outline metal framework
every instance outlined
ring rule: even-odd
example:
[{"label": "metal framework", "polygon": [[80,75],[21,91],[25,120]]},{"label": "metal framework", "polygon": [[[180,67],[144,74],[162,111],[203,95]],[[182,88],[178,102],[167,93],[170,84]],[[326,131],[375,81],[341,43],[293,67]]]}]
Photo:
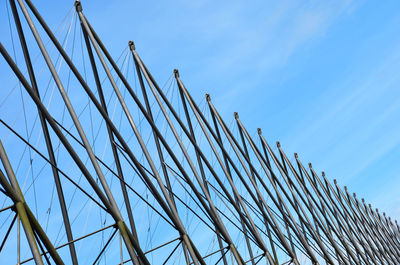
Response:
[{"label": "metal framework", "polygon": [[[9,97],[20,98],[23,111],[1,116],[0,159],[0,176],[2,207],[0,211],[0,264],[7,264],[180,264],[347,264],[400,264],[400,226],[394,221],[334,182],[330,183],[323,172],[318,174],[310,163],[305,167],[296,153],[291,159],[286,155],[279,142],[272,148],[259,130],[252,137],[236,112],[230,125],[221,117],[208,94],[199,105],[195,102],[175,69],[164,87],[159,85],[140,57],[133,42],[129,42],[119,59],[115,61],[85,16],[80,1],[76,2],[64,24],[64,39],[57,37],[63,30],[52,31],[30,0],[8,0],[7,7],[13,48],[7,50],[0,42],[0,53],[17,79],[17,84],[11,89],[2,88],[0,110],[6,102],[11,102],[14,110],[18,108]],[[82,43],[76,44],[79,35]],[[1,79],[11,79],[2,74]],[[19,86],[20,94],[14,93]],[[78,48],[82,55],[76,55]]]}]

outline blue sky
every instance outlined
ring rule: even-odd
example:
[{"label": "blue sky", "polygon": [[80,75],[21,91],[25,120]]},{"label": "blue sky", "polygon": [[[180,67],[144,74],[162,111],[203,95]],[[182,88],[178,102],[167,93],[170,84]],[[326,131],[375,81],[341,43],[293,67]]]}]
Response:
[{"label": "blue sky", "polygon": [[[83,1],[83,8],[85,13],[114,54],[118,54],[130,39],[134,40],[138,51],[156,77],[162,81],[168,78],[173,68],[179,68],[182,79],[198,101],[202,100],[205,93],[210,93],[213,101],[227,120],[231,121],[234,111],[238,111],[242,120],[252,132],[261,126],[264,134],[271,143],[279,140],[287,153],[297,152],[304,162],[310,161],[318,171],[325,171],[330,179],[337,178],[340,185],[346,185],[353,191],[393,217],[399,218],[400,154],[400,78],[398,74],[400,67],[400,2],[396,1],[280,1],[147,1],[143,2],[127,1]],[[49,7],[62,13],[63,8],[53,2]],[[67,10],[71,3],[63,4]]]},{"label": "blue sky", "polygon": [[[258,127],[262,128],[263,134],[272,146],[278,140],[288,155],[297,152],[303,163],[311,162],[317,172],[324,171],[329,179],[337,179],[341,186],[347,185],[349,189],[392,217],[400,219],[400,198],[398,190],[400,183],[400,91],[400,77],[397,72],[400,67],[400,1],[392,1],[257,1],[82,1],[84,13],[115,58],[126,48],[129,39],[135,41],[137,51],[161,85],[171,76],[174,67],[179,69],[181,78],[196,100],[202,102],[205,93],[210,93],[213,103],[229,123],[233,118],[233,112],[237,111],[250,132],[255,133]],[[54,30],[71,8],[74,1],[37,1],[36,6]],[[11,50],[8,24],[5,16],[0,18],[1,41]],[[9,71],[4,61],[0,59],[0,71]],[[10,109],[2,108],[0,112],[1,117],[8,115]],[[4,0],[0,7],[1,14],[7,14]],[[12,86],[16,81],[0,80]]]}]

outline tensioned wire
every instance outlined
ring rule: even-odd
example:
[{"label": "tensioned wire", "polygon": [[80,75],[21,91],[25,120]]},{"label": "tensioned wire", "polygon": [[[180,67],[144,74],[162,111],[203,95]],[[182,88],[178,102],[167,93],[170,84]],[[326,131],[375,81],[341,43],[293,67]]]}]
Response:
[{"label": "tensioned wire", "polygon": [[[35,126],[36,120],[36,118],[30,134],[28,131],[27,118],[24,99],[20,82],[19,81],[15,87],[8,93],[6,97],[0,105],[0,107],[5,103],[8,98],[12,93],[15,89],[17,85],[19,85],[20,91],[20,96],[22,103],[22,112],[24,117],[24,121],[26,134],[28,139],[30,139],[33,128]],[[8,22],[10,31],[11,40],[13,53],[15,62],[17,62],[15,45],[14,42],[14,37],[12,33],[11,20],[9,9],[7,2],[6,1],[6,6],[8,18]],[[38,216],[37,203],[37,198],[36,191],[34,183],[34,174],[32,169],[31,171],[32,183],[34,187],[34,199],[36,216]],[[28,173],[32,166],[33,159],[32,154],[30,148],[29,151],[30,166],[25,179],[24,183],[26,183],[26,178],[27,180]],[[18,112],[17,116],[13,122],[14,125],[18,119],[18,118],[21,113],[21,111]],[[26,146],[25,149],[19,163],[18,162],[17,172],[21,161],[24,154],[26,150]],[[66,26],[68,15],[67,15],[64,20]],[[8,134],[8,132],[4,139],[6,143]],[[40,136],[40,134],[37,141],[37,145],[38,144]],[[3,206],[6,200],[6,198],[3,203]],[[60,28],[59,26],[57,30]],[[61,22],[60,27],[62,24]],[[36,59],[38,58],[37,56]]]},{"label": "tensioned wire", "polygon": [[[20,159],[18,163],[18,165],[16,171],[16,175],[18,172],[18,170],[20,166],[20,164],[22,160],[23,155],[25,154],[26,150],[27,147],[25,147],[23,154]],[[23,109],[21,107],[21,109],[17,115],[16,119],[13,121],[12,126],[14,126],[16,121],[17,121],[19,116],[22,112]],[[33,131],[33,128],[35,124],[38,117],[38,114],[36,117],[30,133],[29,136],[30,137]],[[9,131],[4,138],[4,143],[8,142],[7,141],[7,137],[9,133]],[[65,20],[64,30],[67,23],[67,17],[63,20]],[[17,85],[21,83],[18,82],[14,87],[12,90],[14,90]],[[41,71],[39,75],[39,76],[41,75],[43,71]],[[39,141],[40,135],[39,136],[37,142]],[[51,101],[49,101],[48,105],[49,107],[49,105]],[[45,66],[44,65],[42,69],[44,69]],[[47,91],[48,87],[47,87],[46,92],[47,94]],[[25,179],[24,184],[26,181]],[[60,29],[60,27],[57,28]],[[46,45],[48,43],[47,41]],[[38,58],[38,56],[35,57]],[[11,94],[10,92],[9,95]],[[24,185],[25,187],[25,184]],[[24,191],[24,188],[23,189]]]},{"label": "tensioned wire", "polygon": [[[72,12],[74,12],[74,8],[72,7],[59,24],[56,28],[54,32],[54,34],[56,34],[61,30],[62,32],[65,28],[68,17],[70,17]],[[9,92],[5,98],[0,102],[0,109],[6,103],[8,99],[15,90],[17,86],[18,86],[20,82],[17,82]],[[42,53],[38,52],[37,53],[32,61],[33,66],[34,65]],[[50,41],[50,40],[47,40],[44,45],[46,48]],[[41,68],[40,73],[42,73],[46,67],[45,65]],[[52,49],[49,54],[52,54],[55,49],[55,48],[53,45]],[[27,74],[27,69],[26,71],[22,73],[25,75]],[[8,9],[8,6],[7,1],[5,1],[7,6]],[[63,30],[60,29],[63,27]],[[38,75],[39,77],[40,75],[40,74]]]},{"label": "tensioned wire", "polygon": [[[36,115],[32,129],[30,133],[28,133],[27,123],[26,119],[26,115],[24,99],[22,93],[22,89],[21,91],[22,107],[23,109],[25,126],[28,139],[29,140],[33,131],[33,129],[36,123],[38,116],[39,115]],[[23,191],[25,186],[25,185],[29,171],[34,172],[30,169],[32,168],[32,164],[30,162],[30,166],[26,175],[23,187]],[[35,189],[34,187],[35,200],[35,205],[36,215],[37,213],[37,202]],[[26,150],[26,146],[25,149],[19,163],[18,164],[16,172],[17,173],[24,154]],[[65,38],[65,40],[67,40],[69,35],[72,23],[72,21],[71,21],[69,29]],[[14,39],[13,41],[12,31],[10,30],[11,35],[12,39],[14,55],[16,58],[15,54]],[[32,163],[33,159],[32,155],[29,148],[29,154],[30,160]],[[41,135],[41,131],[40,133],[37,140],[36,146],[38,146],[40,137]],[[10,28],[11,30],[11,25],[10,16],[9,19]],[[34,177],[32,180],[33,187],[34,185]],[[50,99],[48,106],[49,106],[51,101]],[[63,43],[65,43],[64,47],[66,46],[66,42]],[[46,88],[46,92],[47,94],[47,90]],[[33,176],[33,174],[32,173],[32,178]]]},{"label": "tensioned wire", "polygon": [[[28,136],[29,138],[29,133]],[[70,32],[70,31],[69,30],[69,32]]]},{"label": "tensioned wire", "polygon": [[[23,111],[25,122],[25,126],[26,124],[26,115],[25,110],[23,105]],[[89,109],[90,117],[92,117],[90,106],[90,102],[89,100],[88,105]],[[93,125],[91,129],[92,135],[92,137],[95,138],[93,132]],[[104,154],[106,147],[105,145],[105,149],[104,149],[102,158],[104,158]],[[180,131],[180,137],[182,137],[182,131]],[[29,141],[29,137],[28,136],[31,134],[27,134],[28,142]],[[93,145],[95,145],[95,139],[93,139]],[[183,160],[182,163],[185,163],[185,160]],[[34,186],[34,180],[31,185],[33,184]],[[180,111],[178,109],[178,111],[180,115]],[[192,219],[194,218],[192,215]],[[143,120],[143,116],[142,119],[140,120]],[[228,150],[231,151],[231,149]],[[86,75],[85,78],[86,80]],[[27,127],[26,130],[27,132]],[[276,151],[275,148],[274,150]],[[31,172],[33,172],[32,170]],[[120,123],[121,125],[121,122]],[[100,131],[100,128],[99,129]]]},{"label": "tensioned wire", "polygon": [[[119,57],[119,59],[116,61],[118,62],[120,58],[124,58],[125,58],[124,63],[122,64],[124,64],[127,57],[126,56],[126,50],[125,48]],[[71,207],[77,188],[75,188],[72,196],[69,203],[68,208],[68,209]],[[79,117],[86,109],[89,104],[89,102],[88,102],[85,107],[78,116]],[[93,143],[95,143],[98,135],[100,135],[97,133],[95,138],[93,141]],[[81,173],[78,182],[79,185],[82,175],[82,174]],[[87,164],[88,160],[88,158],[86,158],[85,165]],[[99,132],[101,128],[101,123],[98,130]],[[61,239],[60,237],[60,241],[62,240],[65,235],[65,233]],[[69,130],[72,129],[73,125],[70,126]],[[102,84],[104,83],[106,79],[105,78],[102,82]],[[92,191],[91,195],[93,195],[95,193]],[[85,206],[88,202],[88,199],[85,203]],[[60,232],[62,228],[62,225],[59,230]],[[106,171],[105,176],[109,173],[107,172]],[[125,54],[125,56],[121,56],[124,54]],[[109,101],[109,103],[111,99],[110,97]],[[75,218],[76,218],[79,216],[77,215]],[[103,155],[104,157],[104,152]],[[84,208],[83,206],[82,209]],[[85,226],[86,228],[86,225]],[[58,239],[58,236],[57,237]]]}]

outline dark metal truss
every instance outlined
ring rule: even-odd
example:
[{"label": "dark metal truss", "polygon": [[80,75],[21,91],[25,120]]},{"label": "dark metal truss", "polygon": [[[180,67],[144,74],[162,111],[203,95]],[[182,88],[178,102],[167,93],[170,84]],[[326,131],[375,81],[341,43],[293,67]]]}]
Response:
[{"label": "dark metal truss", "polygon": [[[0,248],[0,258],[12,234],[18,237],[17,265],[32,261],[38,264],[86,264],[89,256],[92,264],[100,264],[112,249],[120,251],[121,261],[108,260],[108,264],[272,264],[400,264],[400,230],[397,222],[382,214],[338,185],[336,181],[330,183],[323,172],[319,175],[310,164],[304,166],[296,153],[292,158],[287,157],[279,142],[272,148],[259,129],[253,138],[236,113],[229,127],[207,95],[202,106],[196,103],[180,78],[178,70],[174,70],[171,82],[178,93],[171,96],[156,81],[140,57],[132,41],[128,42],[127,57],[135,74],[133,85],[124,71],[113,58],[85,16],[80,1],[75,2],[75,12],[82,38],[82,56],[89,59],[90,68],[82,70],[43,19],[30,0],[8,0],[23,57],[25,73],[0,42],[0,52],[36,108],[45,145],[40,149],[1,117],[0,124],[17,138],[21,145],[38,155],[50,168],[59,206],[66,241],[62,244],[49,234],[20,185],[18,174],[0,139],[0,180],[2,196],[11,203],[0,212],[14,211],[12,220],[2,236]],[[75,80],[74,91],[87,98],[94,114],[102,124],[97,127],[110,151],[108,160],[101,156],[82,119],[67,87],[42,36],[50,41]],[[67,200],[70,196],[64,187],[66,182],[101,211],[101,216],[110,221],[91,233],[78,234]],[[59,110],[63,108],[70,118],[70,128],[46,107],[38,77],[39,72],[32,60],[31,50],[34,44],[42,56],[52,81],[60,94]],[[105,237],[96,251],[82,250],[86,254],[78,255],[77,244],[101,234]],[[154,245],[144,240],[143,219],[150,223],[159,238],[170,238]],[[30,256],[21,260],[20,223],[23,228]],[[72,175],[57,155],[61,147],[76,170]],[[110,97],[114,97],[121,114],[119,125],[114,118]],[[156,225],[142,215],[150,211],[162,225]],[[28,43],[26,38],[28,28],[36,43]],[[119,188],[111,185],[113,179],[118,181]],[[84,186],[77,175],[81,175],[86,181]],[[27,22],[27,30],[22,24],[21,17]],[[42,193],[47,187],[37,187]],[[18,234],[12,233],[18,225]],[[189,220],[196,222],[195,228]],[[144,206],[139,209],[138,202]]]}]

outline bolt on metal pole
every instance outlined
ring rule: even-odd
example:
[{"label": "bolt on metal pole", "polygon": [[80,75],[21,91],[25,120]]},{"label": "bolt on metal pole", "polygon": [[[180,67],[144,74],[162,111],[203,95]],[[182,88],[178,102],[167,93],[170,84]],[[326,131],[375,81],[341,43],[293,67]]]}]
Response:
[{"label": "bolt on metal pole", "polygon": [[9,179],[11,184],[9,184],[4,175],[0,169],[0,180],[1,184],[6,191],[10,194],[12,194],[14,204],[18,215],[20,219],[24,229],[26,237],[28,241],[32,254],[37,265],[44,265],[43,261],[40,254],[37,243],[34,236],[34,232],[30,223],[25,209],[24,204],[23,196],[18,184],[3,146],[0,139],[0,158],[6,171],[6,173]]}]

